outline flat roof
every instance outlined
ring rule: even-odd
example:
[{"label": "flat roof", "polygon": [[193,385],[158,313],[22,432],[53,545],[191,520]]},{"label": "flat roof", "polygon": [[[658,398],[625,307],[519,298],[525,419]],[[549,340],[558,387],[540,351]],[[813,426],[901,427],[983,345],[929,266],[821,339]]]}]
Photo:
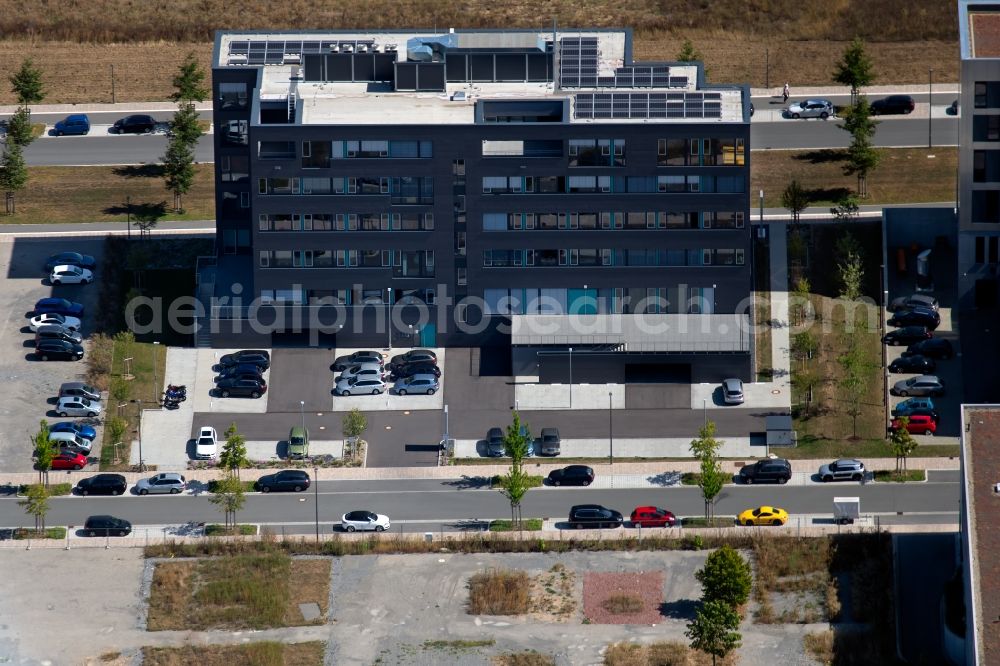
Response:
[{"label": "flat roof", "polygon": [[996,0],[959,0],[959,11],[960,48],[962,59],[991,59],[1000,58],[1000,3]]},{"label": "flat roof", "polygon": [[593,314],[565,315],[511,315],[511,341],[513,345],[623,344],[626,351],[673,352],[749,352],[749,318],[743,314],[617,314],[609,315]]}]

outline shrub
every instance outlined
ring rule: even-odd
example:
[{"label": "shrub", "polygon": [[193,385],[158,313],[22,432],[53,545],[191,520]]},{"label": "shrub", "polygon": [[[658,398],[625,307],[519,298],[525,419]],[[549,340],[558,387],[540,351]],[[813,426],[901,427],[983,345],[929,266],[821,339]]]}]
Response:
[{"label": "shrub", "polygon": [[530,582],[526,572],[500,569],[492,569],[472,576],[468,584],[470,592],[469,596],[468,613],[476,615],[517,615],[527,613],[529,608],[530,594]]},{"label": "shrub", "polygon": [[605,652],[604,661],[604,666],[647,666],[648,661],[646,657],[645,650],[642,646],[632,643],[616,643],[609,646]]},{"label": "shrub", "polygon": [[88,383],[101,390],[106,390],[109,385],[109,378],[112,368],[114,345],[113,339],[103,334],[97,333],[90,338],[90,348],[86,356],[87,371],[86,376]]},{"label": "shrub", "polygon": [[704,548],[704,541],[701,535],[695,535],[691,536],[686,536],[682,538],[681,545],[684,550],[692,550],[697,551]]},{"label": "shrub", "polygon": [[609,597],[602,601],[601,606],[607,611],[615,615],[634,614],[640,612],[643,608],[643,600],[635,595],[621,594],[617,594]]}]

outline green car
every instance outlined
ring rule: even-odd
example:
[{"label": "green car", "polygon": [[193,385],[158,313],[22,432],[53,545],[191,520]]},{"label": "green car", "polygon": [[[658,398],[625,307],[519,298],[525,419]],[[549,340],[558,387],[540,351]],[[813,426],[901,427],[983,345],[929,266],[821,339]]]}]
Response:
[{"label": "green car", "polygon": [[293,459],[307,457],[309,449],[309,437],[308,430],[301,426],[296,426],[291,429],[288,441],[288,457]]}]

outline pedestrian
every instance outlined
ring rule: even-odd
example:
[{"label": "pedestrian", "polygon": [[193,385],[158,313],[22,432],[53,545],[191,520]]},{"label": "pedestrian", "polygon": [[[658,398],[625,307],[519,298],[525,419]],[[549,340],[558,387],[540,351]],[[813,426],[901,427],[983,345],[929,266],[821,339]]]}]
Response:
[{"label": "pedestrian", "polygon": [[783,103],[787,103],[790,95],[790,91],[789,84],[786,82],[784,85],[782,93],[783,99]]}]

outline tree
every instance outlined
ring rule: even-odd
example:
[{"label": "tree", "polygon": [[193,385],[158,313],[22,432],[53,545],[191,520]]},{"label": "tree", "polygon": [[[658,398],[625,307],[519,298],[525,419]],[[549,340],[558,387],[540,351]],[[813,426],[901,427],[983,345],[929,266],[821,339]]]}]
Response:
[{"label": "tree", "polygon": [[703,587],[702,601],[721,601],[734,608],[746,603],[752,587],[753,579],[750,565],[739,552],[728,545],[724,545],[708,556],[703,567],[694,574]]},{"label": "tree", "polygon": [[[164,170],[165,187],[173,194],[175,211],[182,212],[182,196],[188,192],[194,183],[195,171],[193,164],[194,156],[192,148],[177,136],[173,136],[168,144],[166,153],[162,158]],[[136,216],[137,222],[140,217]]]},{"label": "tree", "polygon": [[715,438],[716,426],[714,422],[708,420],[699,431],[699,437],[690,442],[690,451],[701,463],[698,484],[703,496],[706,521],[713,518],[714,501],[723,488],[725,479],[716,455],[724,442]]},{"label": "tree", "polygon": [[359,409],[355,407],[345,414],[342,420],[342,431],[345,438],[353,438],[360,437],[368,427],[367,419],[364,414]]},{"label": "tree", "polygon": [[862,296],[862,285],[864,277],[864,270],[862,258],[857,253],[852,251],[842,258],[838,264],[838,275],[841,285],[840,294],[840,298],[850,301],[856,301]]},{"label": "tree", "polygon": [[800,218],[801,212],[807,208],[810,202],[810,198],[807,192],[800,184],[797,180],[793,179],[785,189],[781,196],[781,204],[791,213],[793,224],[798,224]]},{"label": "tree", "polygon": [[45,532],[45,520],[49,507],[49,493],[47,487],[41,484],[33,484],[28,486],[25,496],[25,499],[18,501],[18,505],[24,508],[27,514],[33,516],[35,521],[35,530],[36,534]]},{"label": "tree", "polygon": [[513,464],[519,467],[524,458],[529,456],[532,439],[528,425],[521,422],[518,411],[514,411],[512,417],[512,422],[507,428],[503,440],[504,444],[505,454],[511,458]]},{"label": "tree", "polygon": [[855,37],[844,52],[833,73],[833,81],[850,87],[853,105],[855,102],[860,88],[871,85],[875,79],[875,75],[872,62],[865,50],[864,42],[859,37]]},{"label": "tree", "polygon": [[860,209],[858,196],[852,194],[848,194],[841,197],[835,202],[835,206],[830,209],[831,213],[838,222],[848,223],[858,220]]},{"label": "tree", "polygon": [[521,505],[524,497],[527,493],[529,489],[526,476],[523,471],[520,465],[512,465],[507,474],[499,478],[500,491],[509,502],[511,507],[512,525],[517,524],[519,530],[523,530],[523,523],[521,511]]},{"label": "tree", "polygon": [[118,405],[129,402],[132,394],[132,383],[120,376],[112,377],[109,390],[110,396],[114,402]]},{"label": "tree", "polygon": [[41,71],[34,64],[32,59],[28,58],[23,61],[19,70],[9,76],[9,80],[12,86],[11,90],[15,95],[18,105],[26,108],[30,105],[40,103],[45,97]]},{"label": "tree", "polygon": [[683,43],[681,49],[676,57],[677,62],[687,62],[702,61],[703,59],[702,54],[697,50],[695,48],[691,40],[686,38]]},{"label": "tree", "polygon": [[6,214],[12,215],[16,212],[14,202],[14,195],[26,186],[28,179],[28,172],[24,160],[21,146],[15,142],[7,142],[6,148],[3,157],[0,161],[0,189],[6,193],[5,204]]},{"label": "tree", "polygon": [[852,106],[843,113],[843,122],[840,126],[841,129],[847,132],[853,137],[862,137],[871,140],[874,136],[879,122],[874,120],[867,97],[862,95],[856,100]]},{"label": "tree", "polygon": [[807,330],[796,334],[792,337],[791,342],[792,352],[804,361],[811,359],[818,349],[819,345],[818,339],[812,332]]},{"label": "tree", "polygon": [[707,601],[699,608],[693,621],[689,622],[685,634],[691,640],[690,647],[710,655],[714,666],[717,658],[724,658],[727,654],[741,645],[741,636],[737,630],[739,626],[740,618],[736,611],[729,605],[720,601]]},{"label": "tree", "polygon": [[532,438],[527,424],[522,424],[518,413],[515,409],[512,415],[512,422],[507,428],[503,439],[505,452],[511,459],[511,467],[507,474],[499,478],[500,491],[510,502],[512,519],[512,523],[516,521],[521,529],[521,503],[529,488],[526,476],[523,472],[522,467],[523,459],[529,455]]},{"label": "tree", "polygon": [[[112,417],[106,423],[106,428],[109,435],[111,446],[116,447],[121,443],[128,426],[128,422],[124,419],[120,417]],[[115,452],[117,458],[117,450]]]},{"label": "tree", "polygon": [[219,455],[219,460],[220,466],[227,470],[229,474],[239,478],[239,470],[243,467],[249,467],[250,462],[247,456],[247,451],[245,443],[245,437],[239,433],[234,421],[225,432],[226,440]]},{"label": "tree", "polygon": [[180,67],[178,73],[173,80],[173,85],[176,90],[171,96],[172,100],[178,102],[187,102],[202,101],[210,94],[205,84],[206,73],[198,62],[194,52],[189,52]]},{"label": "tree", "polygon": [[178,138],[186,145],[193,149],[204,132],[200,124],[198,113],[193,104],[181,104],[175,113],[170,123],[172,138]]},{"label": "tree", "polygon": [[907,428],[909,421],[909,417],[903,416],[897,419],[897,428],[891,432],[889,439],[890,447],[893,451],[896,458],[896,473],[899,474],[907,469],[906,461],[908,456],[913,453],[918,445],[917,441],[909,432]]},{"label": "tree", "polygon": [[847,151],[847,162],[843,167],[843,174],[848,175],[856,175],[858,184],[858,196],[866,199],[869,195],[867,185],[868,176],[877,168],[881,160],[881,153],[875,149],[870,140],[856,135]]},{"label": "tree", "polygon": [[34,139],[29,113],[25,107],[19,107],[11,117],[7,124],[6,141],[9,143],[16,143],[23,148],[31,143]]},{"label": "tree", "polygon": [[46,420],[42,419],[39,423],[39,431],[31,437],[35,469],[39,472],[39,484],[43,484],[43,474],[44,476],[44,484],[48,486],[48,474],[51,469],[53,459],[55,455],[55,450],[52,442],[49,436],[49,426]]},{"label": "tree", "polygon": [[805,414],[811,410],[813,399],[813,389],[823,381],[823,377],[812,364],[807,364],[793,372],[792,382],[795,387],[801,394],[805,396],[806,401]]},{"label": "tree", "polygon": [[864,357],[864,350],[857,342],[857,336],[851,336],[852,343],[850,349],[838,359],[843,371],[839,385],[847,405],[847,414],[852,417],[852,438],[857,440],[857,419],[862,412],[863,400],[867,394],[869,386],[869,364]]},{"label": "tree", "polygon": [[790,304],[790,308],[791,324],[796,325],[802,323],[811,310],[811,284],[807,277],[799,277],[794,283],[792,298]]},{"label": "tree", "polygon": [[214,493],[208,500],[224,512],[225,520],[225,527],[227,530],[236,528],[236,513],[242,509],[246,499],[242,483],[239,478],[227,473],[222,479],[216,482]]}]

